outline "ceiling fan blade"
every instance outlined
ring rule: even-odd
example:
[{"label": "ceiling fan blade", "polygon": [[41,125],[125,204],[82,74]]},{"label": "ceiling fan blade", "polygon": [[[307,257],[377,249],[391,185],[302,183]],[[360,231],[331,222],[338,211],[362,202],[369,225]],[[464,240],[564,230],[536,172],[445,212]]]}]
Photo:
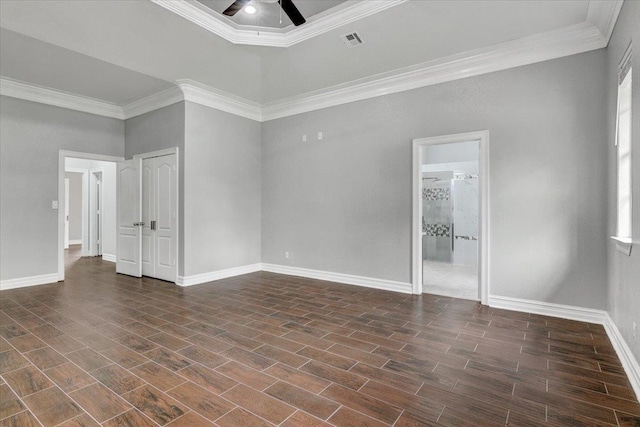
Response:
[{"label": "ceiling fan blade", "polygon": [[306,21],[305,19],[291,0],[280,0],[281,6],[283,10],[291,20],[295,26],[298,26],[305,23]]},{"label": "ceiling fan blade", "polygon": [[227,8],[223,13],[224,15],[229,16],[233,16],[245,6],[245,5],[251,1],[252,0],[237,0]]}]

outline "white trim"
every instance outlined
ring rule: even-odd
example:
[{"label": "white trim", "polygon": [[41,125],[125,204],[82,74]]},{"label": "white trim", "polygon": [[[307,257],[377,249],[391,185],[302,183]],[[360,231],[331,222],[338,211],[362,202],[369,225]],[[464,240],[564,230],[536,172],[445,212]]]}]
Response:
[{"label": "white trim", "polygon": [[58,275],[59,274],[55,273],[48,274],[28,277],[24,277],[4,280],[0,281],[0,290],[6,290],[27,287],[31,286],[47,284],[56,283],[58,280]]},{"label": "white trim", "polygon": [[115,263],[117,260],[116,255],[103,253],[102,256],[103,261],[106,261]]},{"label": "white trim", "polygon": [[[517,67],[606,47],[608,41],[596,26],[584,22],[575,25],[427,62],[348,82],[338,85],[262,104],[213,88],[189,79],[176,79],[177,87],[169,88],[123,105],[105,103],[99,108],[93,108],[85,103],[86,98],[32,85],[22,82],[12,81],[25,90],[5,92],[5,82],[12,79],[2,78],[2,94],[105,116],[126,119],[185,100],[261,122],[362,100]],[[185,2],[167,2],[173,5]]]},{"label": "white trim", "polygon": [[638,400],[640,402],[640,366],[638,362],[624,338],[608,313],[605,313],[606,317],[605,321],[603,324],[611,342],[620,360]]},{"label": "white trim", "polygon": [[237,267],[189,276],[177,276],[176,284],[183,287],[201,284],[218,280],[261,271],[262,267],[259,263]]},{"label": "white trim", "polygon": [[184,100],[192,102],[257,121],[262,121],[262,113],[260,104],[248,100],[226,92],[218,90],[195,81],[187,79],[178,79],[176,83],[184,95]]},{"label": "white trim", "polygon": [[369,277],[340,273],[324,271],[295,267],[262,263],[262,271],[294,276],[298,276],[315,279],[346,284],[390,291],[408,294],[411,294],[411,283],[387,280]]},{"label": "white trim", "polygon": [[5,77],[0,77],[0,94],[6,96],[74,110],[118,119],[123,119],[124,117],[122,109],[119,105],[101,100],[56,90],[41,86],[23,82],[13,79]]},{"label": "white trim", "polygon": [[[66,161],[65,163],[65,172],[77,173],[82,174],[81,181],[81,236],[81,256],[84,257],[91,255],[91,249],[89,243],[89,193],[90,195],[89,186],[89,169],[82,168],[66,167]],[[66,199],[66,194],[62,196]]]},{"label": "white trim", "polygon": [[169,88],[160,90],[160,91],[129,102],[126,102],[121,105],[123,117],[126,120],[173,104],[184,100],[184,96],[180,88],[174,86]]},{"label": "white trim", "polygon": [[633,242],[631,238],[624,237],[610,236],[610,237],[614,242],[616,246],[616,250],[626,255],[626,256],[630,256],[632,250]]},{"label": "white trim", "polygon": [[82,239],[79,239],[75,240],[69,240],[69,245],[77,245],[82,244]]},{"label": "white trim", "polygon": [[491,295],[489,299],[489,307],[555,317],[603,325],[608,336],[620,360],[638,400],[640,401],[640,365],[619,330],[610,316],[606,311],[595,309],[578,307],[524,299]]},{"label": "white trim", "polygon": [[[66,157],[103,161],[108,161],[115,162],[125,160],[121,157],[64,150],[59,150],[58,161],[58,200],[64,200],[65,194],[64,182],[65,174],[65,161]],[[58,266],[57,281],[63,281],[65,276],[64,247],[64,224],[65,216],[64,209],[58,209]],[[85,247],[83,243],[83,252]]]},{"label": "white trim", "polygon": [[177,147],[170,147],[172,148],[163,149],[145,153],[133,155],[133,159],[147,159],[157,157],[174,154],[178,155],[179,148]]},{"label": "white trim", "polygon": [[524,299],[492,295],[490,295],[488,304],[490,307],[508,310],[542,315],[598,324],[604,324],[606,317],[606,311],[602,310],[565,305]]},{"label": "white trim", "polygon": [[282,29],[278,28],[249,26],[237,24],[225,16],[215,12],[198,2],[192,1],[150,0],[154,3],[221,37],[230,42],[236,44],[276,47],[289,47],[306,40],[371,15],[401,4],[409,0],[360,1],[350,0],[319,14],[310,17],[304,25],[297,27],[291,25]]},{"label": "white trim", "polygon": [[372,76],[331,87],[264,104],[262,108],[262,120],[266,121],[338,105],[451,81],[540,62],[606,47],[606,41],[596,27],[586,23],[582,23],[559,29],[459,54]]},{"label": "white trim", "polygon": [[623,0],[590,0],[588,5],[587,16],[587,21],[599,29],[602,35],[606,40],[607,46],[613,31],[623,4]]},{"label": "white trim", "polygon": [[412,174],[412,217],[411,221],[412,239],[412,293],[421,295],[423,282],[422,255],[422,230],[421,226],[422,210],[422,199],[421,195],[422,177],[421,165],[422,161],[422,149],[426,146],[462,142],[479,141],[479,213],[478,224],[479,228],[478,257],[478,297],[482,304],[487,304],[489,299],[490,277],[489,271],[490,261],[489,243],[490,237],[490,206],[489,131],[480,131],[415,139],[413,141]]}]

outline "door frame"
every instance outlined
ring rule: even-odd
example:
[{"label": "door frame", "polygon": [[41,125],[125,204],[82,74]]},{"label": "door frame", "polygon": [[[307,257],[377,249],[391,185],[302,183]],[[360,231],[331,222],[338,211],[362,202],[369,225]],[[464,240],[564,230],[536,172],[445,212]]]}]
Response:
[{"label": "door frame", "polygon": [[[89,244],[89,256],[102,256],[102,250],[103,212],[102,206],[103,200],[103,189],[102,182],[104,178],[104,168],[93,168],[89,170],[89,183],[90,187],[89,196],[89,215],[90,219]],[[100,202],[100,214],[98,216],[96,203],[98,199]],[[99,174],[101,185],[98,186],[97,174]],[[96,218],[99,218],[99,225]],[[98,247],[98,241],[100,241],[100,245]]]},{"label": "door frame", "polygon": [[479,131],[414,139],[413,144],[412,171],[412,221],[411,225],[412,235],[412,294],[422,294],[423,280],[422,245],[422,233],[421,220],[423,207],[421,194],[422,186],[422,157],[424,147],[428,146],[462,142],[479,141],[480,154],[479,163],[479,211],[478,273],[479,291],[478,298],[482,304],[488,305],[490,281],[489,269],[490,263],[489,240],[490,236],[489,147],[489,130]]},{"label": "door frame", "polygon": [[[90,153],[79,152],[64,150],[59,150],[58,163],[58,200],[65,201],[65,187],[64,183],[65,173],[65,161],[67,157],[94,160],[116,162],[124,160],[124,157],[113,156]],[[64,248],[64,218],[65,216],[64,209],[58,209],[58,281],[64,281],[65,275]],[[83,238],[83,252],[84,250],[84,236]]]},{"label": "door frame", "polygon": [[[89,174],[88,169],[69,167],[65,167],[64,172],[77,173],[82,175],[81,179],[82,183],[81,190],[81,256],[85,257],[90,255],[89,236]],[[66,192],[63,197],[66,199]]]},{"label": "door frame", "polygon": [[176,231],[175,254],[176,258],[175,267],[175,282],[176,284],[179,276],[180,256],[180,199],[181,195],[180,186],[180,160],[179,147],[170,147],[172,148],[163,149],[145,153],[134,155],[132,159],[141,159],[141,160],[168,155],[175,154],[176,156],[176,198],[175,202],[176,204],[175,208],[176,216]]}]

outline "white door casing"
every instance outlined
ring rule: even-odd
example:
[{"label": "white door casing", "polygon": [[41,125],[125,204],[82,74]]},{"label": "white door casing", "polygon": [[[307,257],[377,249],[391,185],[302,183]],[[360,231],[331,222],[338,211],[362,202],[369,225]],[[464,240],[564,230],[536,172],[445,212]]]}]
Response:
[{"label": "white door casing", "polygon": [[151,229],[151,222],[155,216],[155,198],[154,159],[142,159],[142,192],[141,196],[142,204],[142,221],[144,224],[142,227],[142,274],[151,277],[155,277],[155,246],[153,243],[153,233]]},{"label": "white door casing", "polygon": [[65,229],[64,240],[64,248],[67,249],[69,248],[69,209],[70,205],[69,188],[69,179],[65,177],[65,197],[64,201],[65,205],[65,221],[64,225]]},{"label": "white door casing", "polygon": [[142,277],[141,248],[141,229],[140,225],[142,212],[141,205],[141,158],[118,162],[117,171],[117,251],[116,272],[137,277]]}]

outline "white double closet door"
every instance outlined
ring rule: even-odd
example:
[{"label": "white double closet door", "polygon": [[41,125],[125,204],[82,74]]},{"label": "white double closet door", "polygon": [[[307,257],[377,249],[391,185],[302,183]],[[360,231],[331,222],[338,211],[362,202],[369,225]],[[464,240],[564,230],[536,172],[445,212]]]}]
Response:
[{"label": "white double closet door", "polygon": [[118,175],[118,227],[117,272],[138,277],[142,275],[175,282],[177,273],[176,263],[177,253],[177,182],[176,154],[171,154],[156,157],[119,162]]}]

